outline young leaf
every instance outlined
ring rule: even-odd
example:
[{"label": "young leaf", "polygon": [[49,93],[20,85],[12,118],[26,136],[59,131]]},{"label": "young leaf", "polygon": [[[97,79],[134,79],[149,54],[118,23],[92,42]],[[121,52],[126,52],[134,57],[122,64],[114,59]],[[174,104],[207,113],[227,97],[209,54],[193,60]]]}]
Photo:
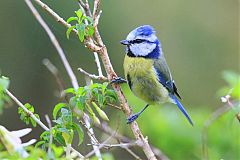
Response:
[{"label": "young leaf", "polygon": [[78,17],[70,17],[67,19],[67,23],[70,23],[72,21],[77,21],[78,19]]},{"label": "young leaf", "polygon": [[76,24],[76,28],[78,32],[78,36],[81,43],[82,41],[83,43],[85,35],[84,34],[85,30],[85,26],[82,22],[81,24]]},{"label": "young leaf", "polygon": [[87,27],[87,34],[88,36],[92,36],[94,33],[94,27],[90,25]]},{"label": "young leaf", "polygon": [[83,15],[81,10],[80,9],[77,11],[75,11],[76,16],[77,14],[78,19],[81,19],[82,15]]},{"label": "young leaf", "polygon": [[39,141],[35,144],[35,148],[37,148],[46,143],[46,142],[42,140],[43,141]]},{"label": "young leaf", "polygon": [[27,103],[24,105],[30,112],[34,113],[34,108],[31,104]]},{"label": "young leaf", "polygon": [[105,112],[99,108],[95,102],[92,102],[92,104],[98,113],[100,117],[104,120],[109,121],[109,119]]},{"label": "young leaf", "polygon": [[66,106],[66,104],[64,103],[57,103],[59,104],[55,105],[53,112],[53,117],[56,121],[57,114],[60,109]]},{"label": "young leaf", "polygon": [[65,93],[69,93],[76,94],[76,92],[74,88],[69,88],[64,91]]},{"label": "young leaf", "polygon": [[79,137],[79,141],[78,145],[80,145],[83,141],[84,137],[84,133],[80,125],[75,123],[72,124],[73,130],[74,128],[77,132]]},{"label": "young leaf", "polygon": [[99,121],[98,117],[96,117],[95,113],[92,117],[95,124],[101,125],[100,120]]},{"label": "young leaf", "polygon": [[68,40],[70,35],[70,34],[75,27],[76,29],[76,26],[74,25],[70,27],[69,27],[66,32],[66,36]]}]

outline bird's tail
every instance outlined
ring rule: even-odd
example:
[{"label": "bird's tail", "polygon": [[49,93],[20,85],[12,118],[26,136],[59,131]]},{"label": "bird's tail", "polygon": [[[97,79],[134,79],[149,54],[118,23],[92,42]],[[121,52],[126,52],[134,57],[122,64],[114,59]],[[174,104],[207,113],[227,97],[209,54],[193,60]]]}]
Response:
[{"label": "bird's tail", "polygon": [[191,125],[193,126],[193,123],[190,117],[187,112],[183,106],[179,101],[176,96],[171,94],[170,96],[174,101],[178,107],[188,120]]}]

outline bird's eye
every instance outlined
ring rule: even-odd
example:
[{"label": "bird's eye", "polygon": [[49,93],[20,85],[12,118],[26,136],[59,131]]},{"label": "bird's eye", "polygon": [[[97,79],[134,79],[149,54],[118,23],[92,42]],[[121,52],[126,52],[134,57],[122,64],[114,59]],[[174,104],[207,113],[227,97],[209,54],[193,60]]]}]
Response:
[{"label": "bird's eye", "polygon": [[134,42],[132,43],[141,43],[145,41],[146,40],[140,39],[136,39],[132,41]]}]

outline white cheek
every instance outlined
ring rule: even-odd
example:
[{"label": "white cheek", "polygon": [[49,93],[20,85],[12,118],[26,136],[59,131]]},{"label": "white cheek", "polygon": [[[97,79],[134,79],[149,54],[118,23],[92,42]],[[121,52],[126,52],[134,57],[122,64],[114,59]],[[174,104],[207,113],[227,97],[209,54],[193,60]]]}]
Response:
[{"label": "white cheek", "polygon": [[132,44],[130,47],[130,49],[135,56],[146,56],[150,53],[156,48],[156,44],[154,43],[141,43],[137,44]]}]

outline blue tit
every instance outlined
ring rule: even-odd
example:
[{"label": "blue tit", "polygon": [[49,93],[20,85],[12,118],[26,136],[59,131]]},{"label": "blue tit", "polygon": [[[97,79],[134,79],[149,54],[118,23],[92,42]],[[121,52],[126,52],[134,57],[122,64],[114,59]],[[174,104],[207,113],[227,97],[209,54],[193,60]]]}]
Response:
[{"label": "blue tit", "polygon": [[187,112],[177,98],[181,99],[177,89],[166,61],[159,41],[152,26],[148,25],[144,25],[135,29],[129,33],[126,39],[121,41],[121,45],[122,44],[126,46],[126,53],[124,61],[124,69],[125,77],[132,92],[138,97],[147,102],[147,105],[139,112],[129,117],[127,123],[130,123],[137,119],[140,114],[150,105],[153,105],[168,102],[176,104],[178,107],[186,117],[192,126],[193,122]]}]

